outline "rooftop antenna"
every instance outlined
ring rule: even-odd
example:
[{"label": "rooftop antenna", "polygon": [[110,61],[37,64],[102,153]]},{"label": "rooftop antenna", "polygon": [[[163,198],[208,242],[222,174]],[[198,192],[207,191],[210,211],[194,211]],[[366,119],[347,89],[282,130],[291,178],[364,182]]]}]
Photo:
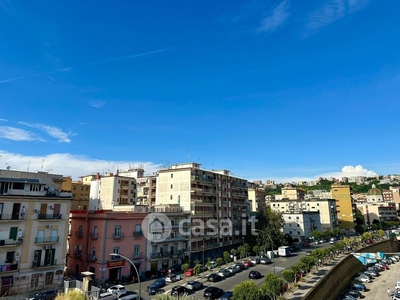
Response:
[{"label": "rooftop antenna", "polygon": [[44,159],[42,159],[41,171],[43,171],[43,167]]},{"label": "rooftop antenna", "polygon": [[29,160],[27,168],[27,172],[29,172],[29,168],[31,160],[30,162]]}]

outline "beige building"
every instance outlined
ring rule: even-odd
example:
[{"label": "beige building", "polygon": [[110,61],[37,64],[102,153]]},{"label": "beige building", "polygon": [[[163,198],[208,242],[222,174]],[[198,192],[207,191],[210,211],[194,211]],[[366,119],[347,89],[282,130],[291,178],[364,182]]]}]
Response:
[{"label": "beige building", "polygon": [[303,189],[292,187],[284,187],[283,189],[282,187],[281,194],[279,195],[275,195],[275,199],[278,200],[284,199],[297,200],[301,200],[305,198],[305,192]]},{"label": "beige building", "polygon": [[[226,170],[219,171],[202,169],[200,164],[196,163],[185,163],[183,164],[176,164],[167,169],[160,169],[158,175],[156,192],[157,194],[156,198],[157,204],[169,205],[174,204],[181,206],[183,210],[191,212],[190,223],[193,229],[190,238],[190,249],[192,261],[196,259],[202,260],[202,256],[208,257],[222,255],[223,251],[228,250],[242,243],[242,226],[246,224],[246,218],[248,211],[248,193],[247,180],[233,176]],[[214,223],[215,227],[207,226],[206,221]]]},{"label": "beige building", "polygon": [[321,230],[332,230],[338,228],[339,223],[338,222],[336,203],[335,199],[326,199],[312,198],[314,199],[298,200],[291,200],[287,199],[279,200],[275,200],[271,201],[270,206],[272,210],[277,212],[284,213],[301,212],[299,211],[312,212],[316,212],[319,214],[320,226]]},{"label": "beige building", "polygon": [[73,181],[71,177],[64,177],[61,189],[64,191],[72,194],[72,201],[71,208],[72,210],[76,209],[80,209],[85,210],[88,208],[90,192],[90,182],[85,184],[81,181]]},{"label": "beige building", "polygon": [[252,212],[262,211],[266,209],[267,207],[266,198],[266,194],[265,189],[261,186],[254,183],[249,182],[248,193],[248,198],[250,210]]},{"label": "beige building", "polygon": [[357,207],[361,211],[364,216],[365,226],[371,226],[375,220],[382,222],[383,221],[397,221],[398,219],[397,212],[395,206],[387,203],[382,202],[380,203],[368,203],[358,204]]},{"label": "beige building", "polygon": [[356,220],[355,216],[356,210],[356,206],[355,202],[352,197],[352,190],[350,185],[345,185],[335,184],[331,186],[331,192],[332,198],[336,200],[337,213],[339,222],[339,228],[347,230],[354,230]]},{"label": "beige building", "polygon": [[63,278],[67,241],[69,212],[71,204],[71,193],[62,191],[63,176],[44,172],[24,172],[8,170],[0,170],[0,279],[1,294],[10,293],[24,293],[42,289],[58,287],[59,283]]}]

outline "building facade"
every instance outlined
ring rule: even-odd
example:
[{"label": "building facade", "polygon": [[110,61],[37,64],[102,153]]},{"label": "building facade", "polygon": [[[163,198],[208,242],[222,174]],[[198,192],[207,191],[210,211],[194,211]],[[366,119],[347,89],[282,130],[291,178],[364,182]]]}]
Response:
[{"label": "building facade", "polygon": [[[188,163],[184,164],[176,164],[167,169],[163,169],[159,170],[157,181],[156,198],[157,204],[162,204],[166,205],[175,204],[182,207],[184,211],[191,211],[191,226],[192,230],[189,244],[190,246],[191,260],[202,260],[203,256],[208,257],[221,256],[224,250],[229,250],[235,245],[242,244],[242,227],[246,227],[246,217],[249,209],[248,204],[248,193],[247,180],[231,175],[229,171],[225,170],[216,171],[202,169],[200,164],[194,163]],[[216,227],[206,226],[207,222],[213,223]]]},{"label": "building facade", "polygon": [[130,280],[137,276],[133,266],[131,264],[120,257],[110,256],[111,252],[123,255],[129,258],[134,264],[140,273],[148,269],[147,265],[148,261],[146,254],[147,248],[147,241],[142,230],[142,224],[144,219],[147,215],[147,208],[142,207],[136,212],[134,206],[132,211],[119,212],[121,211],[88,210],[84,211],[80,210],[72,210],[70,214],[70,220],[67,262],[67,275],[72,276],[80,276],[81,272],[88,271],[94,273],[95,280],[100,282],[119,280],[124,276],[128,276]]},{"label": "building facade", "polygon": [[267,207],[266,196],[265,187],[264,189],[262,185],[260,185],[248,182],[248,198],[250,210],[252,212],[260,212],[266,209]]},{"label": "building facade", "polygon": [[77,209],[81,209],[85,210],[88,209],[89,200],[90,192],[90,182],[89,184],[85,184],[81,181],[73,181],[71,177],[64,177],[63,180],[62,187],[61,187],[63,192],[64,191],[72,194],[72,199],[71,208],[72,210]]},{"label": "building facade", "polygon": [[356,225],[356,220],[355,216],[356,212],[356,206],[355,202],[352,197],[352,190],[350,185],[345,185],[335,184],[331,186],[331,194],[332,198],[336,200],[337,213],[339,222],[339,227],[344,230],[353,231]]},{"label": "building facade", "polygon": [[63,176],[44,172],[24,172],[8,170],[0,170],[0,261],[1,295],[12,293],[24,293],[50,287],[57,287],[62,280],[64,272],[68,225],[68,216],[71,204],[71,194],[62,191],[61,187],[63,180]]},{"label": "building facade", "polygon": [[294,239],[300,241],[304,241],[309,238],[312,232],[316,230],[317,232],[322,230],[320,218],[320,214],[318,212],[304,211],[293,211],[291,212],[286,212],[282,214],[282,216],[285,222],[283,230],[283,233],[290,235]]}]

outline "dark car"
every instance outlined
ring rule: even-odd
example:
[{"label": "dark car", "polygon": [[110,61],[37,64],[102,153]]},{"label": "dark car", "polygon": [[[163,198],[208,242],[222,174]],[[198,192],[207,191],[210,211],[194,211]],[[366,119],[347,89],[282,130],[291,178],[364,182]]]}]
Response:
[{"label": "dark car", "polygon": [[355,298],[363,298],[363,295],[359,292],[361,291],[355,290],[347,290],[346,289],[345,294],[348,294],[354,297]]},{"label": "dark car", "polygon": [[239,262],[234,265],[238,266],[241,270],[245,270],[246,268],[246,266],[242,263]]},{"label": "dark car", "polygon": [[208,287],[204,292],[204,298],[209,299],[217,299],[221,297],[224,293],[225,292],[221,289],[217,287],[211,286],[212,287]]},{"label": "dark car", "polygon": [[180,264],[176,264],[169,269],[169,271],[170,269],[172,273],[181,271],[181,269],[182,265]]},{"label": "dark car", "polygon": [[189,281],[188,283],[187,281],[186,287],[191,290],[196,291],[194,290],[199,290],[203,288],[203,283],[198,281]]},{"label": "dark car", "polygon": [[230,300],[233,296],[233,292],[229,291],[225,291],[227,292],[224,292],[220,299],[221,300]]},{"label": "dark car", "polygon": [[162,294],[166,291],[161,288],[156,287],[152,286],[148,286],[146,289],[146,290],[149,295],[153,295]]},{"label": "dark car", "polygon": [[353,283],[355,284],[351,284],[349,287],[350,291],[351,290],[366,291],[366,286],[364,284],[360,283]]},{"label": "dark car", "polygon": [[166,281],[163,279],[156,279],[154,282],[147,287],[147,291],[149,294],[150,295],[154,295],[158,294],[160,289],[165,286],[166,286]]},{"label": "dark car", "polygon": [[157,278],[161,276],[161,272],[157,270],[149,270],[144,273],[145,277],[152,279]]},{"label": "dark car", "polygon": [[223,277],[215,273],[213,273],[209,275],[207,279],[208,281],[215,282],[221,281],[223,278]]},{"label": "dark car", "polygon": [[262,277],[261,273],[257,271],[250,271],[249,276],[250,279],[258,279]]},{"label": "dark car", "polygon": [[171,296],[179,297],[190,294],[192,291],[192,290],[187,288],[184,286],[176,286],[172,288],[171,292]]},{"label": "dark car", "polygon": [[48,291],[43,291],[35,295],[34,297],[30,298],[30,300],[46,300],[50,299],[52,300],[56,298],[57,296],[58,291],[56,290],[46,290]]}]

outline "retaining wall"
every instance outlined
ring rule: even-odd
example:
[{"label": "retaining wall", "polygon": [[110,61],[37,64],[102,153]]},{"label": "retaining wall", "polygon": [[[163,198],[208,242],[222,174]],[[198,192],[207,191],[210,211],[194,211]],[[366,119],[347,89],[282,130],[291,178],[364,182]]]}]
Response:
[{"label": "retaining wall", "polygon": [[[306,295],[302,300],[313,300],[317,299],[332,300],[336,299],[337,295],[343,290],[351,279],[359,272],[360,272],[366,269],[359,260],[352,255],[348,255],[336,265],[330,269]],[[380,252],[389,253],[395,253],[399,252],[399,242],[395,239],[390,239],[370,245],[357,251],[357,252],[368,253]]]}]

